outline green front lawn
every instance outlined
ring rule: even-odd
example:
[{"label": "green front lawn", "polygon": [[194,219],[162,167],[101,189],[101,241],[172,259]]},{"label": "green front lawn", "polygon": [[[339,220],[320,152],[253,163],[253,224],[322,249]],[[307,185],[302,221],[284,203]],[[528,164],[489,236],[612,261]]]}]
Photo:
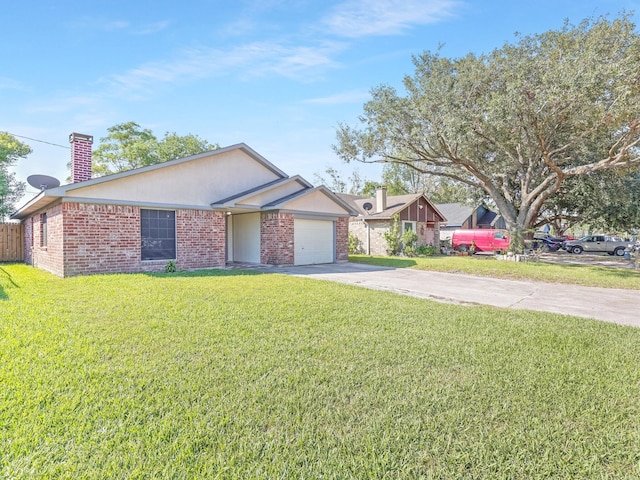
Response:
[{"label": "green front lawn", "polygon": [[640,478],[640,329],[550,314],[448,305],[345,285],[279,275],[237,271],[206,271],[177,274],[103,275],[62,279],[23,265],[0,265],[0,478],[357,478]]},{"label": "green front lawn", "polygon": [[483,276],[519,280],[530,280],[557,283],[564,283],[607,288],[640,289],[640,271],[630,269],[568,264],[562,265],[549,263],[541,261],[535,262],[521,262],[499,261],[494,258],[480,255],[472,256],[438,256],[408,258],[404,257],[390,257],[359,255],[349,255],[349,261],[398,268],[411,268],[444,272],[461,273]]}]

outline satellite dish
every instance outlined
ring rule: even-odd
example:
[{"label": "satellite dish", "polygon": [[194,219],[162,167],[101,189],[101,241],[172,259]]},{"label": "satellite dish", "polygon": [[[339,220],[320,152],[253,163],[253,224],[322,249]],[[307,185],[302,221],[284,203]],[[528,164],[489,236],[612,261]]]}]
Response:
[{"label": "satellite dish", "polygon": [[33,187],[41,190],[45,190],[51,188],[55,188],[60,186],[60,182],[55,178],[47,175],[39,174],[34,174],[36,175],[31,175],[27,178],[27,182]]},{"label": "satellite dish", "polygon": [[363,209],[367,211],[371,210],[373,207],[372,203],[369,202],[365,202],[363,205]]}]

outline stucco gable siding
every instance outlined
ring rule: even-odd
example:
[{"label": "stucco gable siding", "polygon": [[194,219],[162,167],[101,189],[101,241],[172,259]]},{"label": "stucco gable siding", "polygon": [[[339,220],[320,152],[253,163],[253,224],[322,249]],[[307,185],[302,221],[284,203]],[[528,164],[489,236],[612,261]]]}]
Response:
[{"label": "stucco gable siding", "polygon": [[244,205],[261,206],[303,190],[307,188],[295,181],[293,182],[287,182],[266,191],[263,191],[258,194],[251,196],[249,196],[237,202],[237,205]]},{"label": "stucco gable siding", "polygon": [[209,207],[213,200],[230,196],[240,191],[245,191],[278,179],[282,177],[241,150],[237,149],[219,154],[214,154],[186,162],[146,171],[83,187],[70,189],[67,193],[68,197],[92,199],[108,199],[131,202],[142,202]]},{"label": "stucco gable siding", "polygon": [[283,204],[281,208],[289,210],[314,213],[321,212],[324,214],[344,215],[348,213],[346,209],[339,205],[320,190],[315,191],[310,193],[293,199]]}]

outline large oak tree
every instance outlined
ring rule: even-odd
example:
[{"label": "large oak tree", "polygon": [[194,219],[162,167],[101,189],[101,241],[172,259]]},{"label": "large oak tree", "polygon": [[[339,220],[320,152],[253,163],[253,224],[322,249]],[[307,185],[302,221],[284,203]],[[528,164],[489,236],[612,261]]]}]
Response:
[{"label": "large oak tree", "polygon": [[562,188],[567,179],[599,171],[631,167],[640,163],[640,40],[628,14],[611,20],[607,17],[586,20],[576,26],[567,22],[561,30],[523,37],[488,54],[452,59],[428,52],[414,57],[415,73],[404,78],[405,93],[401,95],[392,87],[383,85],[372,90],[372,99],[365,104],[359,127],[340,124],[337,134],[338,142],[333,148],[344,161],[394,162],[482,189],[492,198],[510,229],[519,235],[534,226],[545,203]]}]

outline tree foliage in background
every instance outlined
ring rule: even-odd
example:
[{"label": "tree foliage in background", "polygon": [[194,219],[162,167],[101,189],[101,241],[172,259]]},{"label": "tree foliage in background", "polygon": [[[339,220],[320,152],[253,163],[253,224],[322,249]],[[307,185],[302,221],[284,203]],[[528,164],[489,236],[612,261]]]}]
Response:
[{"label": "tree foliage in background", "polygon": [[26,158],[32,151],[29,146],[21,142],[7,132],[0,132],[0,222],[10,214],[15,211],[16,203],[23,195],[26,187],[25,183],[17,180],[14,173],[8,171],[9,167],[15,165],[18,160]]},{"label": "tree foliage in background", "polygon": [[[338,193],[347,193],[347,183],[343,180],[339,171],[332,167],[328,166],[325,170],[323,174],[316,172],[314,175],[314,179],[315,183],[324,185],[328,187],[331,191]],[[325,175],[328,175],[328,179],[324,176]]]},{"label": "tree foliage in background", "polygon": [[318,172],[314,173],[314,183],[324,185],[334,192],[341,193],[346,193],[356,195],[365,195],[373,188],[374,193],[378,184],[362,178],[358,170],[354,169],[346,181],[344,180],[341,172],[328,165],[324,172]]},{"label": "tree foliage in background", "polygon": [[211,144],[195,135],[190,134],[183,136],[167,132],[162,139],[158,140],[150,129],[142,129],[136,122],[118,124],[107,129],[109,133],[106,137],[101,138],[99,147],[93,151],[93,176],[100,176],[155,164],[220,148],[218,144]]},{"label": "tree foliage in background", "polygon": [[387,186],[387,190],[390,195],[399,195],[415,193],[423,193],[434,203],[462,203],[476,206],[483,201],[485,195],[482,190],[451,179],[422,172],[404,163],[394,163],[384,164],[382,175],[382,183]]},{"label": "tree foliage in background", "polygon": [[533,227],[548,201],[570,180],[596,172],[633,167],[640,162],[640,38],[628,14],[611,20],[605,17],[587,20],[576,26],[566,23],[562,30],[518,38],[517,44],[507,44],[489,54],[452,59],[428,52],[414,58],[415,74],[405,77],[406,96],[399,95],[391,86],[379,86],[372,91],[372,99],[365,104],[360,127],[338,126],[336,152],[345,161],[388,162],[406,165],[420,172],[446,178],[485,192],[495,203],[510,230],[517,235]]},{"label": "tree foliage in background", "polygon": [[590,229],[612,233],[629,233],[640,230],[640,170],[630,171],[609,171],[605,170],[584,175],[580,177],[573,177],[567,180],[560,191],[546,204],[538,223],[540,225],[547,223],[551,225],[558,235],[575,226],[589,227]]}]

